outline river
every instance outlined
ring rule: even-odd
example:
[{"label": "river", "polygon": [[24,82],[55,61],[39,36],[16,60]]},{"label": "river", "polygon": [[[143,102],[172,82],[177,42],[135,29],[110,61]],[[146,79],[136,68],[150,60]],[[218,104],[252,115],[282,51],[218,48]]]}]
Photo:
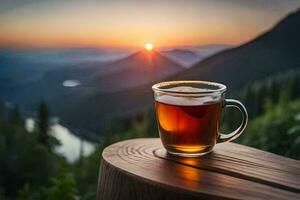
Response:
[{"label": "river", "polygon": [[[70,130],[63,126],[58,123],[53,123],[50,127],[49,134],[50,134],[58,140],[60,141],[61,145],[56,146],[54,150],[57,153],[63,156],[67,159],[67,161],[72,163],[79,159],[81,152],[83,156],[87,156],[94,152],[96,144],[87,141],[79,138],[79,137],[73,134]],[[25,122],[25,126],[28,131],[31,132],[35,129],[34,128],[35,124],[34,119],[30,118],[27,118]]]}]

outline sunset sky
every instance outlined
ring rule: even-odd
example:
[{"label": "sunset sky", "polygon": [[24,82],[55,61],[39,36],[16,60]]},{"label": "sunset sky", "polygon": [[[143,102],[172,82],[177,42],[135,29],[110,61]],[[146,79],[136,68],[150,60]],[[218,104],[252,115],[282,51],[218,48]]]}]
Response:
[{"label": "sunset sky", "polygon": [[117,0],[113,1],[97,0],[46,0],[42,1],[34,0],[0,0],[0,47],[82,47],[91,46],[96,47],[100,46],[127,47],[142,47],[147,42],[152,42],[156,47],[191,45],[220,44],[240,44],[247,41],[271,27],[284,16],[300,7],[300,0],[194,0],[166,0],[162,1],[132,0]]}]

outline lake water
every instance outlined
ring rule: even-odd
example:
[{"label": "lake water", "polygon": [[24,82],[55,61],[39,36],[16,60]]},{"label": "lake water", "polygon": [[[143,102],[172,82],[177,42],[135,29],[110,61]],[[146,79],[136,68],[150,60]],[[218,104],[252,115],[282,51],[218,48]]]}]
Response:
[{"label": "lake water", "polygon": [[[58,123],[53,123],[50,128],[50,132],[49,133],[58,140],[60,141],[61,145],[58,146],[54,149],[56,153],[63,155],[69,162],[73,162],[79,159],[81,152],[83,156],[87,156],[94,152],[95,148],[95,144],[92,143],[85,140],[80,139],[79,137],[71,133],[70,130],[63,126]],[[28,118],[25,122],[25,126],[28,131],[31,132],[33,131],[35,123],[33,119],[32,118]]]},{"label": "lake water", "polygon": [[65,87],[75,87],[81,85],[81,82],[77,80],[66,80],[61,84]]}]

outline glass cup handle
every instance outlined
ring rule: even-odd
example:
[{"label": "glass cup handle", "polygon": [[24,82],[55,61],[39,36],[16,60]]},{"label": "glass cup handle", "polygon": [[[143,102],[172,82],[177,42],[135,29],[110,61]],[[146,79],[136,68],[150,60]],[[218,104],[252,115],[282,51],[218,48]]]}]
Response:
[{"label": "glass cup handle", "polygon": [[233,107],[238,109],[242,114],[242,121],[240,125],[237,129],[232,132],[228,134],[219,133],[219,136],[217,142],[218,143],[229,141],[231,141],[239,137],[246,127],[248,120],[248,114],[246,109],[242,103],[240,101],[232,99],[226,99],[225,102],[225,107]]}]

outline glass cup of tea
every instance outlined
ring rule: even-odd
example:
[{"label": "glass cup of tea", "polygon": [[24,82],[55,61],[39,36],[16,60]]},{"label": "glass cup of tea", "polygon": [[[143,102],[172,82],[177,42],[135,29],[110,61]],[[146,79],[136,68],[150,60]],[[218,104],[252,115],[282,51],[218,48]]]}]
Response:
[{"label": "glass cup of tea", "polygon": [[[163,82],[153,85],[152,88],[154,92],[157,120],[161,141],[168,153],[175,155],[186,157],[194,157],[204,155],[212,151],[214,144],[234,140],[243,132],[247,124],[248,118],[247,111],[241,102],[231,99],[225,99],[226,86],[222,84],[218,83],[203,81],[171,81],[169,82]],[[220,132],[220,123],[222,111],[224,107],[233,107],[238,109],[242,114],[242,121],[239,127],[234,131],[228,134],[224,134]]]}]

